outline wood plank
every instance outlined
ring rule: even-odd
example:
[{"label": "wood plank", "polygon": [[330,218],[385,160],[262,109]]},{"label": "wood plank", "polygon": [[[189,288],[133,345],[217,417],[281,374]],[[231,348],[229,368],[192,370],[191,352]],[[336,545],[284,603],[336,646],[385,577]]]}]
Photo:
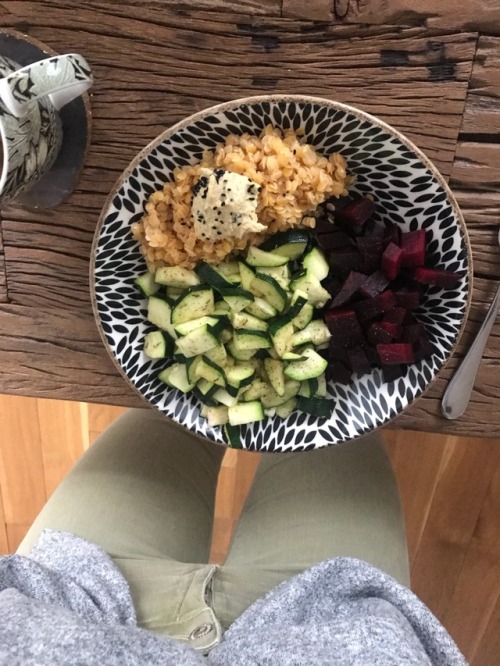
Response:
[{"label": "wood plank", "polygon": [[451,0],[441,0],[435,3],[425,3],[418,0],[376,0],[333,0],[307,3],[302,0],[283,0],[282,15],[287,16],[305,18],[324,21],[333,21],[345,23],[415,25],[432,27],[473,30],[489,34],[500,34],[500,7],[497,2],[489,0],[471,0],[466,3],[461,3],[458,12],[456,3]]},{"label": "wood plank", "polygon": [[65,477],[71,468],[84,452],[85,448],[82,435],[82,430],[80,418],[80,405],[76,402],[47,399],[41,399],[37,401],[40,436],[46,494],[48,498],[59,484]]},{"label": "wood plank", "polygon": [[15,553],[28,531],[31,526],[31,523],[21,524],[17,524],[9,523],[6,527],[7,533],[9,553]]},{"label": "wood plank", "polygon": [[500,39],[488,36],[481,36],[478,41],[478,46],[474,61],[461,131],[468,134],[487,134],[492,135],[500,132]]},{"label": "wood plank", "polygon": [[4,254],[0,252],[0,303],[5,303],[8,301],[7,286],[6,266]]},{"label": "wood plank", "polygon": [[[9,553],[9,548],[7,534],[5,523],[5,517],[3,507],[3,500],[1,486],[0,488],[0,556]],[[2,460],[0,455],[0,467],[3,465]],[[1,477],[1,471],[0,474]]]},{"label": "wood plank", "polygon": [[472,656],[471,662],[472,666],[490,666],[497,663],[500,652],[500,599],[498,599],[488,623],[481,638],[481,640]]},{"label": "wood plank", "polygon": [[4,516],[7,529],[9,548],[13,550],[14,534],[20,534],[15,525],[30,525],[45,503],[46,499],[43,464],[41,448],[41,437],[38,416],[37,401],[33,398],[23,398],[20,404],[20,398],[3,395],[0,398],[0,440],[1,444],[0,485],[3,501]]}]

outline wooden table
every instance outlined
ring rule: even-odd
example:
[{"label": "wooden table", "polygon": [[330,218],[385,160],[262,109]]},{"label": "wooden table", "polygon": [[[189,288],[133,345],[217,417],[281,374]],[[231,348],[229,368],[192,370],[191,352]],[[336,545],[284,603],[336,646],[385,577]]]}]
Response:
[{"label": "wooden table", "polygon": [[77,190],[66,203],[51,211],[32,211],[12,205],[3,211],[0,226],[0,392],[134,406],[143,404],[119,375],[103,347],[93,319],[89,294],[88,271],[91,243],[99,213],[114,182],[136,153],[160,132],[183,117],[215,103],[250,94],[281,92],[312,94],[350,103],[378,116],[402,131],[430,156],[451,184],[466,218],[474,255],[474,304],[457,354],[426,395],[393,423],[394,427],[490,436],[500,433],[500,322],[491,336],[467,413],[454,423],[440,416],[440,399],[447,383],[479,327],[500,277],[500,254],[495,241],[500,214],[500,0],[422,2],[418,0],[196,0],[182,3],[165,0],[44,2],[0,2],[0,25],[27,33],[61,52],[79,51],[89,60],[95,75],[92,102],[94,124],[92,146]]}]

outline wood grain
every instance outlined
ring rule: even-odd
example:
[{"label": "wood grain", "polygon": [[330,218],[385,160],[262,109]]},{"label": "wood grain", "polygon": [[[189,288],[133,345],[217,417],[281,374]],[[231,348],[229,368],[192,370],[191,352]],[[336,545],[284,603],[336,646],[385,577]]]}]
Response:
[{"label": "wood grain", "polygon": [[[9,548],[6,528],[5,521],[5,517],[3,507],[3,501],[1,489],[1,484],[0,486],[0,555],[4,555],[10,552]],[[1,456],[0,458],[0,468],[2,465]],[[1,471],[0,473],[0,479],[1,477]]]},{"label": "wood grain", "polygon": [[462,132],[469,134],[474,133],[492,135],[500,132],[500,114],[498,113],[500,104],[500,38],[481,36],[478,41],[477,50],[474,61],[462,126]]}]

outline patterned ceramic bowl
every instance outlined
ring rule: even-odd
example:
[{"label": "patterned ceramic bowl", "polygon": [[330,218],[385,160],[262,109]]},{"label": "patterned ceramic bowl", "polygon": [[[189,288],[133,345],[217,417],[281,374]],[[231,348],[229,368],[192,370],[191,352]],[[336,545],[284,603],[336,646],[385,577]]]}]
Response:
[{"label": "patterned ceramic bowl", "polygon": [[379,368],[362,377],[355,376],[350,386],[330,384],[329,393],[337,405],[330,419],[321,419],[296,411],[286,419],[271,417],[243,429],[242,440],[244,448],[260,451],[302,451],[350,440],[384,425],[401,412],[426,390],[453,352],[464,326],[471,295],[471,253],[464,221],[453,196],[435,166],[403,135],[376,118],[349,106],[319,98],[277,95],[241,99],[213,107],[185,119],[163,133],[136,157],[118,181],[105,206],[96,231],[92,256],[91,281],[96,319],[106,347],[125,378],[145,400],[168,417],[199,435],[224,443],[220,429],[210,427],[199,415],[199,404],[196,398],[171,389],[156,378],[164,362],[149,360],[142,352],[143,339],[148,327],[146,320],[146,301],[141,299],[134,285],[134,278],[147,268],[131,231],[131,224],[140,219],[149,195],[169,180],[175,167],[198,162],[205,148],[213,148],[231,133],[259,134],[268,123],[278,128],[304,128],[306,140],[322,154],[340,152],[347,158],[349,171],[356,175],[355,192],[373,195],[376,199],[378,221],[393,220],[406,231],[424,227],[428,233],[428,254],[435,265],[465,275],[457,287],[447,291],[434,287],[429,288],[417,315],[424,324],[436,351],[431,358],[409,366],[404,377],[386,384]]}]

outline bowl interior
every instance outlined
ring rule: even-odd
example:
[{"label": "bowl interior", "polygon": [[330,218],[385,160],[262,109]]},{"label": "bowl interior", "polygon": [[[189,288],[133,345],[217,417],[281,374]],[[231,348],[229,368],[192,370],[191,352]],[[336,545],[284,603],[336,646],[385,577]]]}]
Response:
[{"label": "bowl interior", "polygon": [[431,358],[408,367],[405,376],[393,382],[385,383],[380,370],[374,369],[370,375],[355,378],[350,386],[329,385],[329,394],[337,403],[331,419],[318,419],[296,411],[285,420],[269,417],[244,429],[242,440],[247,449],[265,451],[301,451],[349,440],[381,426],[398,414],[426,389],[451,354],[460,334],[470,299],[470,251],[464,223],[445,182],[425,156],[400,134],[377,119],[345,105],[318,99],[279,96],[256,98],[219,105],[188,118],[167,131],[141,152],[122,176],[103,211],[94,242],[92,287],[97,320],[108,350],[127,379],[144,398],[170,418],[198,434],[220,442],[224,441],[219,429],[210,428],[199,415],[199,404],[194,396],[186,396],[159,381],[156,376],[166,363],[147,359],[142,351],[144,334],[153,328],[146,322],[146,301],[141,299],[134,285],[135,276],[146,270],[145,262],[130,231],[130,224],[140,219],[149,195],[169,180],[174,167],[197,163],[204,151],[222,143],[228,134],[259,133],[269,124],[282,129],[303,129],[307,141],[324,155],[339,151],[347,158],[349,171],[357,176],[352,192],[374,195],[378,221],[396,221],[404,231],[425,228],[428,234],[428,257],[431,264],[466,275],[453,291],[430,287],[417,316],[425,325],[436,350]]}]

